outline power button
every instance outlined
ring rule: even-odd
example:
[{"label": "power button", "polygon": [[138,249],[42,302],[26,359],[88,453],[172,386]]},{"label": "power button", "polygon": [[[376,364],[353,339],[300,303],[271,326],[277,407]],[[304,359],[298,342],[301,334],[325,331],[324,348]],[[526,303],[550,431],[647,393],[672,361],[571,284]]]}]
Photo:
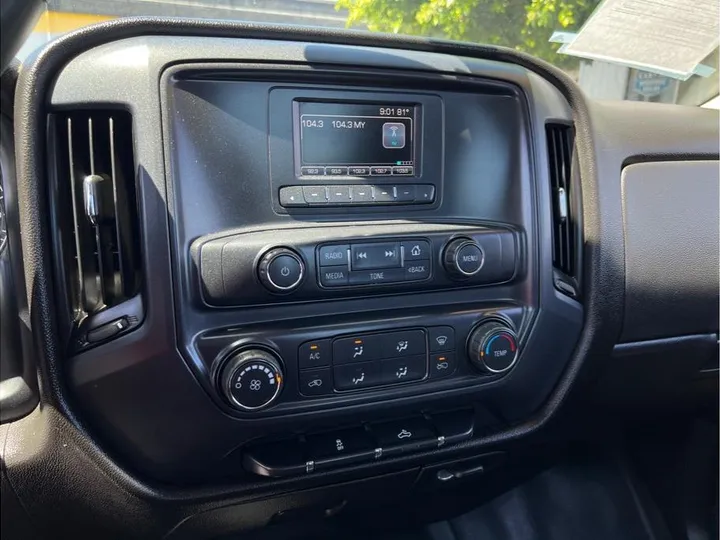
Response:
[{"label": "power button", "polygon": [[285,248],[277,248],[270,251],[263,256],[258,266],[258,273],[261,281],[271,292],[290,292],[298,287],[304,278],[304,264],[301,257],[292,250]]}]

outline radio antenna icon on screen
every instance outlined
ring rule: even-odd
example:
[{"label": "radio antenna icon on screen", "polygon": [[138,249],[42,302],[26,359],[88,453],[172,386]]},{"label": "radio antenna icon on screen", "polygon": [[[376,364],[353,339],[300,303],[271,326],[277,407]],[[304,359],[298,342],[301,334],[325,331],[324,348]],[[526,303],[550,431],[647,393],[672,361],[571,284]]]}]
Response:
[{"label": "radio antenna icon on screen", "polygon": [[406,128],[405,124],[398,122],[385,122],[382,127],[383,144],[383,148],[396,149],[404,148],[406,143]]}]

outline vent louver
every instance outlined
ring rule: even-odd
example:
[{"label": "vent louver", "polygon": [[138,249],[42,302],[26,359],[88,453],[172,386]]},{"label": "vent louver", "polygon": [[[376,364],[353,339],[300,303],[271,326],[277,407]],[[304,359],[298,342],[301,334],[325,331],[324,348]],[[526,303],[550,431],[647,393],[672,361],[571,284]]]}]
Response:
[{"label": "vent louver", "polygon": [[[576,225],[572,201],[571,170],[574,135],[573,128],[567,125],[559,124],[547,124],[546,129],[546,136],[548,153],[549,175],[551,186],[553,226],[553,266],[568,277],[575,277],[576,267]],[[567,293],[575,295],[574,286],[567,280],[563,280],[562,286],[557,287]],[[573,288],[571,292],[567,287]]]},{"label": "vent louver", "polygon": [[[138,234],[138,217],[133,154],[132,120],[129,113],[121,111],[81,111],[54,116],[56,130],[55,153],[57,163],[55,193],[57,202],[55,213],[62,255],[61,263],[73,325],[84,329],[78,342],[87,344],[90,332],[107,323],[114,323],[119,330],[125,330],[138,320],[136,307],[125,313],[111,310],[138,295],[140,282],[140,264]],[[113,335],[119,332],[105,332]]]}]

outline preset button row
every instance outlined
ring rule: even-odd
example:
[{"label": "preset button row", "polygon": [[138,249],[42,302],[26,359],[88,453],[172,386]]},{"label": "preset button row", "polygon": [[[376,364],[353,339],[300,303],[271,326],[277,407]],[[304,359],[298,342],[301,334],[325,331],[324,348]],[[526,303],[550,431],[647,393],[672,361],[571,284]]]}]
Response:
[{"label": "preset button row", "polygon": [[288,186],[280,188],[280,204],[284,207],[376,205],[389,204],[426,204],[434,202],[435,196],[435,186],[426,184],[416,184],[412,185],[377,185],[373,186],[363,185],[311,186]]},{"label": "preset button row", "polygon": [[402,166],[328,166],[324,167],[310,166],[305,166],[300,169],[303,176],[402,176],[414,176],[414,167],[409,165]]}]

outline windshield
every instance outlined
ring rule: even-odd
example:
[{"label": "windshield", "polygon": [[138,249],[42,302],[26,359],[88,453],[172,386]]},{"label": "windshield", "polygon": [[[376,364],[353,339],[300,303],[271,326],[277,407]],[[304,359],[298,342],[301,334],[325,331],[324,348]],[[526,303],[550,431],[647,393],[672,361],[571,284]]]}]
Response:
[{"label": "windshield", "polygon": [[46,42],[80,27],[122,16],[170,16],[318,26],[423,36],[505,46],[537,56],[563,69],[575,79],[590,97],[598,99],[619,99],[718,107],[718,1],[712,0],[595,0],[47,0],[47,7],[18,56],[23,59]]}]

